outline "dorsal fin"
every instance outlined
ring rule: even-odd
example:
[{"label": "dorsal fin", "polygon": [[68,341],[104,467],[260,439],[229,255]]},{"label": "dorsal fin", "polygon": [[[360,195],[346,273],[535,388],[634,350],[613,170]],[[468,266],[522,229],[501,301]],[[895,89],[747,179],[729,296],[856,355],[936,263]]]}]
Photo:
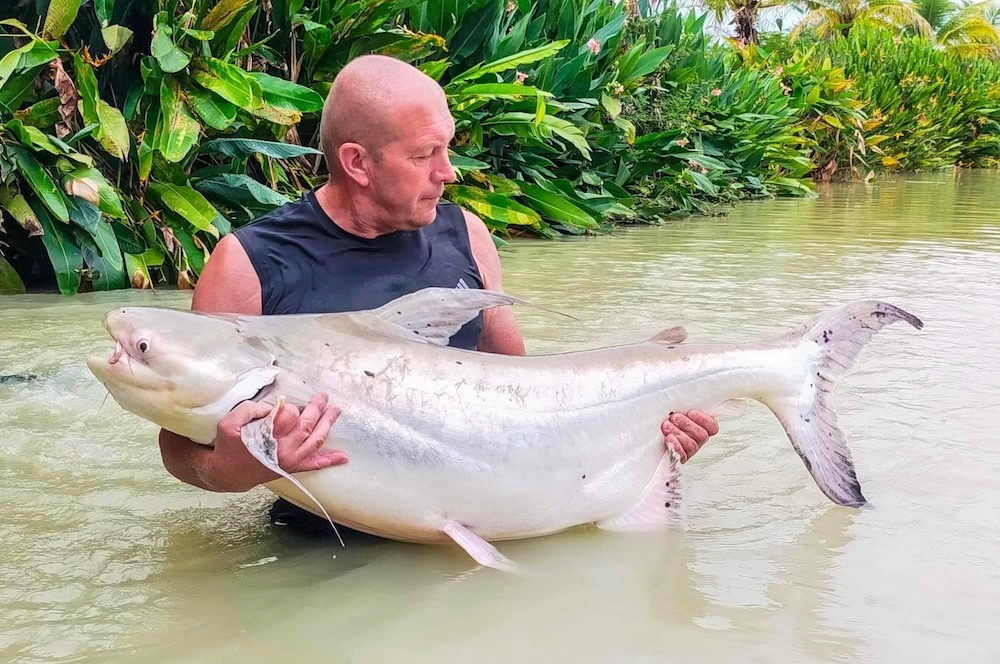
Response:
[{"label": "dorsal fin", "polygon": [[674,326],[661,331],[648,340],[652,342],[667,344],[681,344],[687,337],[687,333],[684,327],[680,326]]},{"label": "dorsal fin", "polygon": [[499,292],[481,289],[437,288],[428,288],[398,298],[379,308],[363,313],[376,317],[372,326],[383,332],[390,333],[413,340],[444,346],[467,323],[472,320],[483,310],[515,304],[522,304],[554,313],[561,313]]}]

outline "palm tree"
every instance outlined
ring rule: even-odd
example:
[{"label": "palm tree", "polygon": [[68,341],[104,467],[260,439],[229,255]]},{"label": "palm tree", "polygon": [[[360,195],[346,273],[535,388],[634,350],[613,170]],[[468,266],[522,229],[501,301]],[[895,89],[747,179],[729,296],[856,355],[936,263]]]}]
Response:
[{"label": "palm tree", "polygon": [[975,3],[967,1],[959,5],[950,0],[917,0],[916,9],[935,30],[937,43],[946,49],[955,53],[968,56],[1000,54],[1000,31],[997,26],[1000,25],[1000,4],[995,4],[988,1]]},{"label": "palm tree", "polygon": [[930,24],[910,3],[904,0],[807,0],[807,6],[811,9],[800,21],[792,31],[790,36],[793,41],[806,29],[814,28],[821,37],[837,33],[847,37],[854,24],[865,23],[889,27],[899,31],[910,30],[929,39],[933,38],[934,31]]},{"label": "palm tree", "polygon": [[735,39],[743,45],[759,43],[759,33],[756,27],[760,11],[767,9],[790,4],[792,0],[705,0],[705,4],[713,11],[717,20],[721,20],[727,11],[732,12],[733,16],[731,23],[734,27],[735,33]]}]

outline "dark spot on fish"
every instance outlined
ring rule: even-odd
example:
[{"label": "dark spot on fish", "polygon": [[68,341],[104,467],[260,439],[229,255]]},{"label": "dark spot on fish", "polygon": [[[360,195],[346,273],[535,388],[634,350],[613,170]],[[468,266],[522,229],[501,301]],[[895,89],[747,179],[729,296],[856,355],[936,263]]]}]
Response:
[{"label": "dark spot on fish", "polygon": [[811,463],[808,458],[807,458],[803,456],[802,459],[807,471],[811,472]]},{"label": "dark spot on fish", "polygon": [[807,424],[808,423],[811,421],[810,418],[804,418],[804,420]]},{"label": "dark spot on fish", "polygon": [[413,330],[414,334],[418,334],[419,336],[419,331],[417,330]]},{"label": "dark spot on fish", "polygon": [[428,322],[426,326],[429,327],[433,326],[432,325],[432,323]]},{"label": "dark spot on fish", "polygon": [[456,364],[461,365],[462,365],[462,362],[460,361],[456,361]]},{"label": "dark spot on fish", "polygon": [[401,311],[397,311],[397,315],[401,315]]},{"label": "dark spot on fish", "polygon": [[324,344],[326,347],[330,347],[330,343],[326,343]]},{"label": "dark spot on fish", "polygon": [[586,479],[586,476],[585,473],[582,477],[582,479]]},{"label": "dark spot on fish", "polygon": [[364,370],[365,375],[366,375],[369,377],[374,377],[374,373],[366,370],[365,372]]},{"label": "dark spot on fish", "polygon": [[669,502],[665,502],[665,506],[666,508],[670,508],[671,506],[671,502],[667,501]]},{"label": "dark spot on fish", "polygon": [[677,347],[672,345],[671,346],[667,346],[668,349],[674,349]]},{"label": "dark spot on fish", "polygon": [[670,486],[670,482],[668,480],[665,484],[666,487],[669,487]]}]

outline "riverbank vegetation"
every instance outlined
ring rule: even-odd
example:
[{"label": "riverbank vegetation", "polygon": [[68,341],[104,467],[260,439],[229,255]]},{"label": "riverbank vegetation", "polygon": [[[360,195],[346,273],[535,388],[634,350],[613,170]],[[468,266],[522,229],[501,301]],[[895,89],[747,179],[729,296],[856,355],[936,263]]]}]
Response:
[{"label": "riverbank vegetation", "polygon": [[[0,289],[57,288],[63,292],[165,285],[191,287],[222,234],[322,183],[326,176],[317,146],[319,116],[330,81],[349,59],[365,53],[381,53],[408,60],[442,83],[458,125],[452,160],[461,177],[445,195],[483,217],[498,239],[525,233],[550,238],[601,231],[617,223],[641,223],[712,211],[719,205],[747,198],[811,195],[818,180],[878,177],[882,172],[1000,165],[1000,21],[991,4],[841,0],[813,1],[791,33],[760,34],[757,15],[768,3],[728,0],[695,13],[640,0],[612,3],[602,0],[160,0],[55,0],[21,4],[0,25]],[[733,38],[713,41],[706,35],[705,20],[713,11],[733,20]]]}]

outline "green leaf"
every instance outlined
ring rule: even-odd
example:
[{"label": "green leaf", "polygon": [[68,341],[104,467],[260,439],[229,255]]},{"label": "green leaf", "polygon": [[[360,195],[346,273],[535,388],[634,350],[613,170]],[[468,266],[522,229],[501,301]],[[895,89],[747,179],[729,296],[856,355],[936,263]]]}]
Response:
[{"label": "green leaf", "polygon": [[183,28],[182,31],[187,35],[199,41],[211,41],[215,35],[215,31],[205,30],[199,30],[187,28]]},{"label": "green leaf", "polygon": [[93,285],[95,290],[108,290],[124,288],[126,284],[122,255],[114,231],[109,222],[103,220],[97,207],[84,200],[77,200],[69,211],[73,223],[84,230],[94,241],[98,249],[97,254],[84,242],[81,247],[82,254],[87,263],[94,271]]},{"label": "green leaf", "polygon": [[103,100],[99,100],[97,110],[100,127],[98,139],[102,146],[112,155],[123,161],[127,161],[130,148],[130,136],[125,119],[120,111]]},{"label": "green leaf", "polygon": [[63,153],[62,148],[55,143],[52,139],[37,128],[32,126],[26,126],[19,120],[13,120],[6,124],[8,129],[14,133],[25,146],[38,150],[43,150],[55,155],[59,155]]},{"label": "green leaf", "polygon": [[319,111],[323,108],[324,100],[318,93],[311,89],[293,82],[259,72],[249,73],[260,85],[263,92],[263,98],[266,103],[283,109],[306,113]]},{"label": "green leaf", "polygon": [[164,77],[161,86],[161,106],[163,114],[163,126],[159,130],[159,140],[156,147],[169,163],[176,163],[182,160],[197,143],[201,126],[189,113],[184,103],[180,92],[179,83],[172,77]]},{"label": "green leaf", "polygon": [[188,65],[191,59],[190,55],[175,44],[172,38],[172,30],[168,23],[169,19],[166,12],[159,12],[156,17],[154,31],[151,44],[151,52],[164,72],[174,73],[183,69]]},{"label": "green leaf", "polygon": [[461,155],[453,154],[449,154],[449,161],[454,168],[460,171],[466,171],[483,170],[489,168],[489,164],[482,161]]},{"label": "green leaf", "polygon": [[448,185],[446,189],[447,199],[461,206],[466,207],[485,219],[489,219],[502,224],[510,224],[532,226],[539,224],[541,220],[538,213],[503,194],[493,193],[477,187],[462,185]]},{"label": "green leaf", "polygon": [[520,186],[524,198],[530,202],[531,206],[539,211],[544,215],[558,222],[586,229],[599,229],[598,225],[592,216],[563,197],[533,184],[523,183]]},{"label": "green leaf", "polygon": [[22,194],[11,196],[10,192],[6,187],[0,186],[0,204],[15,220],[27,232],[29,237],[35,237],[43,234],[43,230],[36,215]]},{"label": "green leaf", "polygon": [[258,108],[249,109],[251,114],[266,121],[281,125],[290,126],[298,123],[301,119],[301,113],[297,111],[282,108],[266,103]]},{"label": "green leaf", "polygon": [[217,31],[232,22],[237,16],[241,12],[255,0],[220,0],[208,13],[201,22],[199,27],[204,30]]},{"label": "green leaf", "polygon": [[49,97],[15,113],[15,117],[26,125],[42,128],[48,128],[53,126],[60,119],[59,108],[62,101],[57,97]]},{"label": "green leaf", "polygon": [[0,295],[9,295],[22,294],[26,292],[25,287],[19,276],[14,269],[4,257],[0,255]]},{"label": "green leaf", "polygon": [[206,200],[202,194],[188,186],[180,186],[169,183],[154,182],[149,185],[149,191],[155,196],[167,207],[189,223],[198,230],[205,231],[217,236],[217,231],[212,224],[216,217],[220,216],[217,210]]},{"label": "green leaf", "polygon": [[15,72],[23,70],[29,70],[50,61],[58,56],[55,50],[46,42],[38,39],[29,33],[32,38],[31,43],[6,53],[0,60],[0,89]]},{"label": "green leaf", "polygon": [[124,256],[127,274],[131,287],[138,289],[144,289],[150,287],[152,282],[148,267],[151,265],[144,260],[145,255],[136,255],[129,253],[125,253]]},{"label": "green leaf", "polygon": [[277,207],[290,202],[289,198],[246,175],[240,174],[223,174],[200,180],[195,186],[202,192],[213,194],[225,200],[238,202],[244,204],[262,203],[266,206]]},{"label": "green leaf", "polygon": [[42,207],[35,209],[43,229],[42,240],[56,275],[58,287],[62,294],[74,294],[78,292],[81,279],[80,272],[83,268],[83,261],[82,254],[71,235],[62,224],[56,223]]},{"label": "green leaf", "polygon": [[206,57],[196,59],[192,76],[199,84],[240,108],[248,111],[263,106],[263,91],[260,83],[241,69],[215,58]]},{"label": "green leaf", "polygon": [[449,85],[448,92],[449,97],[459,98],[463,99],[469,97],[488,99],[518,99],[538,96],[551,97],[552,93],[529,86],[510,83],[489,83],[487,84],[475,84],[458,87],[453,89]]},{"label": "green leaf", "polygon": [[673,45],[668,45],[658,48],[652,49],[640,56],[634,68],[629,72],[627,76],[621,79],[622,84],[627,84],[657,70],[671,53],[673,50]]},{"label": "green leaf", "polygon": [[844,125],[840,121],[837,117],[829,114],[823,114],[822,117],[827,123],[834,127],[841,129],[845,129]]},{"label": "green leaf", "polygon": [[609,116],[613,119],[617,118],[621,114],[622,108],[622,102],[616,98],[610,97],[605,94],[601,94],[601,106],[607,111]]},{"label": "green leaf", "polygon": [[304,155],[323,155],[321,151],[310,147],[278,142],[272,142],[253,139],[223,138],[210,141],[202,145],[200,152],[216,152],[235,157],[247,157],[259,154],[279,159],[292,158]]},{"label": "green leaf", "polygon": [[482,123],[488,126],[501,125],[506,123],[519,124],[531,124],[537,126],[562,138],[578,149],[584,157],[590,159],[590,147],[581,130],[570,122],[552,115],[546,115],[540,123],[536,123],[536,118],[534,114],[530,114],[518,112],[511,112],[498,115]]},{"label": "green leaf", "polygon": [[76,18],[81,4],[81,0],[51,0],[49,4],[44,26],[43,33],[47,38],[57,40],[63,37]]},{"label": "green leaf", "polygon": [[67,194],[80,198],[98,206],[101,211],[114,218],[125,219],[125,214],[117,191],[105,178],[101,172],[95,168],[77,168],[65,176],[62,183]]},{"label": "green leaf", "polygon": [[522,51],[511,56],[499,59],[493,62],[471,68],[464,73],[452,79],[453,84],[477,79],[485,75],[498,73],[510,70],[548,58],[561,50],[568,44],[570,40],[562,40],[539,47]]},{"label": "green leaf", "polygon": [[50,211],[61,221],[69,222],[69,215],[66,203],[61,192],[48,174],[39,163],[26,149],[15,146],[8,146],[8,151],[15,159],[21,172],[31,187]]},{"label": "green leaf", "polygon": [[187,91],[187,100],[189,104],[208,126],[220,131],[228,129],[233,123],[237,116],[237,107],[214,94],[209,93],[197,88],[193,88]]},{"label": "green leaf", "polygon": [[101,26],[108,26],[112,16],[114,5],[114,0],[94,0],[94,5],[95,11]]},{"label": "green leaf", "polygon": [[101,29],[102,36],[106,45],[113,54],[118,52],[128,41],[132,37],[133,33],[131,29],[118,25],[112,25]]},{"label": "green leaf", "polygon": [[431,61],[420,64],[418,67],[421,71],[434,80],[439,81],[451,63],[445,59],[441,59],[439,60]]},{"label": "green leaf", "polygon": [[74,69],[77,88],[81,98],[80,105],[80,111],[86,124],[100,124],[100,119],[98,115],[98,106],[99,96],[97,79],[91,66],[83,60],[79,53],[74,53]]}]

